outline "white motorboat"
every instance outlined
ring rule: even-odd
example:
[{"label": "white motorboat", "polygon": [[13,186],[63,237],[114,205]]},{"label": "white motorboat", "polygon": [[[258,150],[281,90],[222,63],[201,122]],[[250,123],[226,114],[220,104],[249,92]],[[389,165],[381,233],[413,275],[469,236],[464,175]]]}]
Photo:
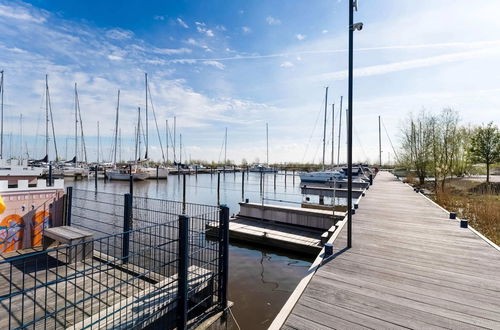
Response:
[{"label": "white motorboat", "polygon": [[299,173],[299,176],[301,180],[301,182],[308,182],[325,183],[329,181],[337,181],[346,179],[346,175],[343,173],[339,171],[333,170],[335,171],[329,171],[307,172],[303,172]]}]

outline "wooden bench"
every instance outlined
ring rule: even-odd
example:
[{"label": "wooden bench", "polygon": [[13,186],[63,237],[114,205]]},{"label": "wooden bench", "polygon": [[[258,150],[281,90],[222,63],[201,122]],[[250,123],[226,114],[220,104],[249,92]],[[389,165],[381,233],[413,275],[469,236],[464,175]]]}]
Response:
[{"label": "wooden bench", "polygon": [[55,241],[63,244],[68,245],[66,257],[66,262],[69,263],[82,261],[93,257],[93,233],[69,226],[58,226],[60,227],[55,227],[44,229],[43,234],[43,248],[46,249]]}]

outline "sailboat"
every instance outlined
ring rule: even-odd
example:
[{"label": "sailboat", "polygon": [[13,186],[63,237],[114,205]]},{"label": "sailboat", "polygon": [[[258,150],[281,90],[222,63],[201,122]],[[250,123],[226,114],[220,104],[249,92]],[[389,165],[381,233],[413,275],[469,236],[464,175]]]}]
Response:
[{"label": "sailboat", "polygon": [[[141,169],[148,174],[151,179],[168,179],[169,170],[166,166],[150,167],[148,161],[147,165],[149,166],[145,166]],[[146,130],[145,140],[146,148],[146,152],[145,156],[147,162],[148,160],[149,135],[148,125],[149,127],[148,112],[149,98],[151,97],[149,88],[148,83],[148,77],[146,72],[145,74],[145,91],[146,99],[145,97],[146,105],[146,124],[145,122]],[[154,117],[158,136],[160,142],[160,146],[162,153],[163,161],[166,163],[159,131],[155,113],[154,111],[154,107],[152,107]]]},{"label": "sailboat", "polygon": [[276,169],[269,167],[269,148],[268,129],[268,125],[266,122],[266,165],[258,164],[249,169],[250,172],[259,172],[272,173],[276,173],[277,171]]},{"label": "sailboat", "polygon": [[[126,181],[130,180],[130,176],[134,180],[143,180],[148,179],[149,175],[138,167],[137,162],[134,165],[117,168],[116,164],[117,148],[118,127],[119,119],[120,94],[120,90],[118,90],[118,96],[116,112],[115,123],[114,139],[113,152],[113,169],[106,172],[106,174],[109,180],[117,180]],[[138,110],[138,125],[137,136],[136,138],[140,139],[140,107]]]},{"label": "sailboat", "polygon": [[[28,180],[30,184],[36,182],[37,178],[42,175],[43,169],[39,167],[28,166],[28,160],[18,159],[20,160],[12,159],[8,160],[4,158],[3,150],[4,116],[4,73],[3,69],[0,73],[1,76],[0,81],[0,95],[1,101],[0,107],[1,114],[0,112],[1,119],[0,126],[0,180],[7,180],[9,185],[13,185],[18,183],[18,180]],[[21,118],[21,136],[22,134],[22,116]]]},{"label": "sailboat", "polygon": [[[69,161],[66,161],[63,165],[62,171],[64,177],[79,177],[88,176],[89,172],[87,168],[83,167],[81,161],[79,167],[77,158],[78,152],[78,132],[79,112],[80,108],[79,104],[79,100],[77,88],[77,83],[75,82],[74,90],[75,122],[75,155],[73,159]],[[81,122],[81,115],[80,120]]]},{"label": "sailboat", "polygon": [[[332,169],[333,170],[325,170],[325,164],[326,142],[326,129],[327,115],[328,107],[327,109],[328,95],[328,86],[325,89],[325,105],[324,120],[323,143],[323,150],[322,167],[322,171],[310,172],[300,172],[299,175],[301,182],[308,182],[325,183],[328,181],[337,181],[341,180],[346,179],[345,173],[341,171]],[[342,106],[341,104],[340,112],[342,112]],[[333,162],[333,152],[332,154],[332,164]],[[339,132],[340,135],[340,129]],[[332,147],[333,150],[333,144]]]}]

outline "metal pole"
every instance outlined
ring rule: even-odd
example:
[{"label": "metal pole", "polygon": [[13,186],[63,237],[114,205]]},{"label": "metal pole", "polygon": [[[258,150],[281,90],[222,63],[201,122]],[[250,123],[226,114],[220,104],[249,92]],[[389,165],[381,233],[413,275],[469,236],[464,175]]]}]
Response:
[{"label": "metal pole", "polygon": [[287,181],[287,171],[285,168],[284,175],[284,183],[286,189]]},{"label": "metal pole", "polygon": [[339,166],[340,164],[340,156],[341,138],[341,132],[342,114],[342,107],[343,97],[342,95],[340,100],[339,119],[339,124],[338,141],[337,160],[337,164],[335,165]]},{"label": "metal pole", "polygon": [[277,172],[274,172],[274,191],[276,191],[276,184]]},{"label": "metal pole", "polygon": [[244,201],[244,187],[245,173],[246,172],[242,171],[242,187],[241,185],[242,192],[241,190],[242,201]]},{"label": "metal pole", "polygon": [[48,181],[48,186],[52,186],[52,165],[50,162],[49,166]]},{"label": "metal pole", "polygon": [[72,193],[73,187],[67,187],[66,198],[66,226],[71,226],[71,220],[72,202]]},{"label": "metal pole", "polygon": [[133,165],[129,164],[129,192],[132,197],[133,195],[133,181],[132,166]]},{"label": "metal pole", "polygon": [[97,193],[98,187],[98,168],[99,164],[96,164],[95,169],[95,190]]},{"label": "metal pole", "polygon": [[183,173],[183,191],[182,208],[182,213],[185,214],[186,208],[186,173]]},{"label": "metal pole", "polygon": [[347,247],[352,248],[352,128],[353,106],[352,102],[353,96],[353,30],[353,12],[356,0],[349,0],[349,42],[348,65],[348,135],[347,141],[348,147],[347,157],[348,177],[348,190],[347,211],[348,217],[347,222],[348,228]]},{"label": "metal pole", "polygon": [[228,284],[229,262],[228,248],[229,244],[229,208],[225,205],[221,205],[219,213],[219,287],[220,293],[218,298],[223,310],[227,307],[227,294]]},{"label": "metal pole", "polygon": [[220,205],[220,173],[218,170],[217,175],[217,205]]},{"label": "metal pole", "polygon": [[122,249],[122,259],[123,263],[128,263],[129,253],[130,236],[130,232],[132,228],[132,194],[124,194],[124,211],[123,226]]},{"label": "metal pole", "polygon": [[179,257],[178,266],[178,299],[177,322],[177,329],[187,329],[188,295],[188,278],[189,256],[189,217],[185,215],[179,215],[178,223],[179,227],[179,238],[178,253]]}]

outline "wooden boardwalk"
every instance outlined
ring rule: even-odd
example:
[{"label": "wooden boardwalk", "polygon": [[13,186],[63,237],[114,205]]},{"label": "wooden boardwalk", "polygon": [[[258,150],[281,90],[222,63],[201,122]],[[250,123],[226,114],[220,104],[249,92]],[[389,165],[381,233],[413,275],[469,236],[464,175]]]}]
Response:
[{"label": "wooden boardwalk", "polygon": [[500,251],[469,229],[461,229],[457,220],[449,220],[446,212],[386,172],[380,172],[374,184],[360,202],[360,206],[353,218],[353,248],[346,250],[346,225],[335,242],[335,256],[326,261],[312,275],[303,292],[292,294],[299,300],[290,299],[271,327],[278,325],[285,329],[326,329],[407,328],[430,329],[437,328],[470,329],[479,328],[500,329]]}]

